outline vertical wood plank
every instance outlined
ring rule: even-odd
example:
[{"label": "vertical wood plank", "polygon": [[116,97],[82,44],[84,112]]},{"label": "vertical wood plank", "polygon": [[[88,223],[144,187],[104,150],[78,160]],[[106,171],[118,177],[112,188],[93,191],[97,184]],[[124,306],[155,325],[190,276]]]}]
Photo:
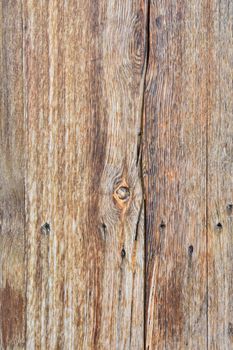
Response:
[{"label": "vertical wood plank", "polygon": [[24,319],[25,298],[24,265],[24,154],[24,125],[23,102],[23,72],[22,49],[22,16],[21,1],[3,0],[0,3],[0,349],[23,349],[25,340]]},{"label": "vertical wood plank", "polygon": [[208,331],[209,335],[209,349],[231,349],[233,346],[233,275],[232,271],[233,253],[233,136],[233,118],[232,114],[233,108],[232,92],[233,70],[233,35],[232,31],[233,15],[233,2],[227,0],[221,1],[211,0],[209,3],[209,68],[210,74],[208,140],[208,253],[208,271],[209,311],[208,315],[209,323]]},{"label": "vertical wood plank", "polygon": [[27,126],[26,225],[28,258],[27,263],[27,348],[70,349],[142,349],[144,340],[144,220],[140,162],[140,136],[145,53],[145,19],[146,13],[144,1],[103,0],[99,1],[52,0],[46,1],[24,0],[25,49],[26,121]]},{"label": "vertical wood plank", "polygon": [[151,0],[150,5],[150,54],[146,80],[145,103],[144,165],[145,169],[146,221],[146,349],[205,349],[207,345],[207,308],[206,243],[206,140],[208,68],[207,45],[207,7],[205,1],[159,1]]}]

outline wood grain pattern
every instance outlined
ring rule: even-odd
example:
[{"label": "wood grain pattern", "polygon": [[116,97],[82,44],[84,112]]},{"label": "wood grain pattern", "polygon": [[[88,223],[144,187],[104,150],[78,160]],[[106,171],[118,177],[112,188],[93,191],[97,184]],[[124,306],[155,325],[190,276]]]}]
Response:
[{"label": "wood grain pattern", "polygon": [[138,158],[138,148],[141,119],[145,46],[144,42],[145,20],[145,6],[143,1],[69,1],[53,0],[45,2],[25,0],[24,7],[25,82],[26,86],[25,101],[27,133],[26,142],[28,159],[26,179],[26,229],[28,258],[27,269],[27,348],[70,349],[142,349],[144,324],[144,240],[141,179]]},{"label": "wood grain pattern", "polygon": [[233,108],[232,92],[233,70],[233,34],[232,30],[233,16],[233,5],[232,1],[215,1],[210,1],[209,10],[209,73],[210,79],[208,125],[208,160],[208,267],[209,325],[208,329],[209,349],[229,349],[233,348],[233,277],[232,270],[233,252],[232,248],[233,244],[233,118],[232,114]]},{"label": "wood grain pattern", "polygon": [[0,8],[0,98],[0,349],[19,349],[23,348],[25,339],[24,319],[25,297],[25,290],[24,245],[24,129],[23,96],[22,23],[22,16],[21,1],[17,2],[12,0],[6,1],[2,0]]},{"label": "wood grain pattern", "polygon": [[205,1],[150,1],[150,54],[146,80],[145,103],[145,120],[144,155],[146,208],[146,349],[205,349],[207,345],[207,306],[206,243],[206,132],[208,67],[207,44],[207,9]]},{"label": "wood grain pattern", "polygon": [[233,348],[233,275],[232,271],[233,217],[233,105],[232,92],[233,70],[233,3],[229,0],[21,0],[1,0],[0,13],[0,308],[0,349],[67,349],[198,350],[206,349],[227,350]]}]

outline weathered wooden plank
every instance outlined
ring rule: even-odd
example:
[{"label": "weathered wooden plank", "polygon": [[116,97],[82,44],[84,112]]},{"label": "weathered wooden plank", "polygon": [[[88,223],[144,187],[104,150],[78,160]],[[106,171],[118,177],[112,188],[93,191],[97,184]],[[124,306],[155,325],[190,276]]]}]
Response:
[{"label": "weathered wooden plank", "polygon": [[145,106],[144,162],[145,172],[146,214],[146,344],[146,350],[159,349],[205,349],[207,345],[207,308],[206,247],[206,157],[207,91],[208,76],[207,35],[208,8],[205,1],[159,1],[151,0],[150,5],[150,50],[146,81]]},{"label": "weathered wooden plank", "polygon": [[229,349],[233,348],[233,274],[232,270],[233,256],[233,147],[233,118],[232,114],[233,108],[232,90],[233,72],[233,35],[232,31],[233,17],[233,2],[227,0],[221,1],[213,0],[209,2],[209,70],[210,80],[209,97],[208,130],[208,271],[209,311],[208,315],[209,323],[208,331],[209,337],[209,349]]},{"label": "weathered wooden plank", "polygon": [[26,145],[27,153],[26,193],[27,277],[27,348],[70,349],[142,349],[144,340],[144,230],[142,190],[141,186],[139,153],[145,52],[144,40],[146,11],[144,2],[139,0],[85,1],[68,1],[54,0],[46,1],[24,0],[24,11],[25,81],[26,85],[25,100],[27,135]]},{"label": "weathered wooden plank", "polygon": [[25,340],[24,313],[25,301],[24,236],[24,125],[23,102],[23,71],[22,48],[22,17],[21,2],[9,1],[2,0],[0,6],[0,124],[0,349],[19,349],[23,348]]}]

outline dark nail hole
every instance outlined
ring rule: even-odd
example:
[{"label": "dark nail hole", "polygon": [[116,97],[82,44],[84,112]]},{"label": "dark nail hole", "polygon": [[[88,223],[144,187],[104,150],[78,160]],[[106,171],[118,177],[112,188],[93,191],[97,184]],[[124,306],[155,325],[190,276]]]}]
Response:
[{"label": "dark nail hole", "polygon": [[231,214],[233,210],[233,203],[232,205],[231,203],[227,205],[227,210],[228,214]]},{"label": "dark nail hole", "polygon": [[100,226],[100,233],[103,240],[106,240],[107,231],[107,227],[105,223],[103,221]]},{"label": "dark nail hole", "polygon": [[41,232],[45,234],[49,234],[50,232],[50,225],[46,222],[43,226],[42,224],[41,231]]},{"label": "dark nail hole", "polygon": [[159,227],[162,229],[165,229],[166,226],[163,220],[162,221]]},{"label": "dark nail hole", "polygon": [[193,253],[194,248],[193,247],[191,244],[188,249],[188,250],[190,257]]},{"label": "dark nail hole", "polygon": [[159,28],[161,28],[162,24],[162,16],[158,16],[160,17],[157,17],[155,21],[156,21],[156,26]]},{"label": "dark nail hole", "polygon": [[125,258],[126,254],[124,247],[121,252],[121,257],[124,258]]},{"label": "dark nail hole", "polygon": [[217,222],[216,228],[219,230],[223,229],[222,228],[222,224],[219,222],[218,224]]},{"label": "dark nail hole", "polygon": [[230,322],[228,325],[228,332],[229,336],[231,336],[232,338],[233,334],[233,324]]},{"label": "dark nail hole", "polygon": [[107,227],[105,223],[102,223],[102,226],[103,230],[106,230]]},{"label": "dark nail hole", "polygon": [[130,195],[130,192],[128,187],[123,186],[119,187],[116,191],[116,195],[117,195],[119,199],[124,201],[128,199]]}]

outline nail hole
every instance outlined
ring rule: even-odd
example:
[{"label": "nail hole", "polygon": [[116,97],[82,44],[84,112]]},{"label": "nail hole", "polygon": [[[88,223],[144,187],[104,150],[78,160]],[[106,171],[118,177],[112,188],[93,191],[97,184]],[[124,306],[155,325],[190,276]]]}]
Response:
[{"label": "nail hole", "polygon": [[101,236],[103,240],[106,240],[107,228],[106,224],[103,222],[101,224],[100,230]]},{"label": "nail hole", "polygon": [[128,187],[122,186],[120,187],[116,190],[116,194],[119,199],[123,201],[129,200],[128,199],[130,195],[130,192]]},{"label": "nail hole", "polygon": [[231,203],[230,202],[227,206],[227,210],[228,214],[231,214],[233,211],[233,204]]},{"label": "nail hole", "polygon": [[233,335],[233,324],[230,322],[228,325],[228,333],[231,338]]},{"label": "nail hole", "polygon": [[125,258],[126,254],[126,252],[124,248],[123,248],[121,252],[121,257],[124,258]]},{"label": "nail hole", "polygon": [[166,225],[162,219],[162,223],[161,221],[159,228],[160,226],[160,229],[165,229]]},{"label": "nail hole", "polygon": [[106,230],[107,228],[106,224],[104,223],[102,223],[102,226],[103,230]]},{"label": "nail hole", "polygon": [[156,22],[156,26],[159,28],[161,28],[162,24],[162,16],[158,16],[155,20]]},{"label": "nail hole", "polygon": [[216,228],[219,230],[223,229],[222,228],[222,224],[219,222],[218,224],[217,222]]},{"label": "nail hole", "polygon": [[193,251],[194,249],[192,245],[190,245],[188,249],[188,252],[191,257],[193,253]]},{"label": "nail hole", "polygon": [[41,226],[41,232],[44,234],[49,234],[50,232],[50,225],[46,222],[45,224]]}]

